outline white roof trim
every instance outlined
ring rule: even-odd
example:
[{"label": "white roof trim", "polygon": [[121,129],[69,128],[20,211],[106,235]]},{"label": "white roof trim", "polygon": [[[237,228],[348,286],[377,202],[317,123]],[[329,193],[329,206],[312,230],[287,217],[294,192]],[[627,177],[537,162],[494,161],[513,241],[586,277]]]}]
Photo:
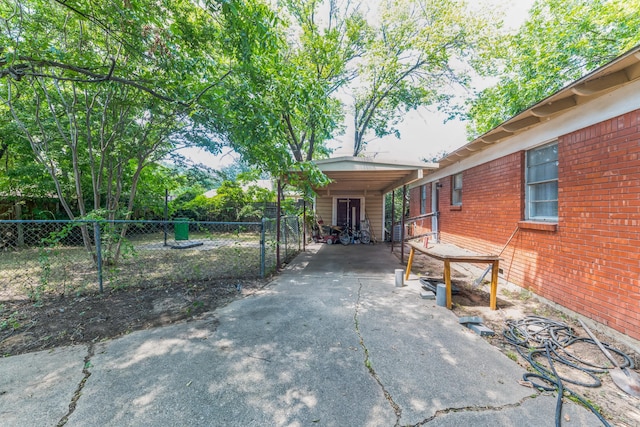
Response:
[{"label": "white roof trim", "polygon": [[438,165],[434,163],[412,163],[390,162],[389,161],[379,162],[374,160],[356,157],[341,157],[317,160],[313,161],[322,172],[343,171],[372,171],[395,170],[420,170],[429,169],[434,170],[438,168]]},{"label": "white roof trim", "polygon": [[[449,168],[453,165],[472,156],[477,156],[470,147],[484,149],[510,141],[517,140],[519,135],[529,133],[531,129],[538,129],[550,120],[560,116],[564,117],[573,111],[578,110],[582,111],[585,106],[622,88],[628,92],[627,96],[639,96],[630,87],[640,79],[640,45],[639,45],[603,66],[570,84],[548,97],[502,123],[498,126],[444,157],[440,162],[442,168]],[[609,117],[616,117],[610,114]]]}]

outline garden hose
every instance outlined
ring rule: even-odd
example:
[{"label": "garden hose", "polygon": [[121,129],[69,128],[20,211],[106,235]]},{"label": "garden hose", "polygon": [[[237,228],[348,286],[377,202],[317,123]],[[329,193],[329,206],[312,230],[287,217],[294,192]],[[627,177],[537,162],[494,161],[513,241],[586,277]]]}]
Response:
[{"label": "garden hose", "polygon": [[[564,383],[570,383],[586,387],[601,387],[601,381],[596,375],[607,371],[606,366],[597,366],[591,362],[585,361],[571,351],[571,346],[577,343],[596,345],[592,339],[575,336],[572,328],[565,323],[539,316],[528,316],[520,320],[507,320],[503,335],[508,343],[514,346],[520,355],[532,366],[536,373],[527,373],[523,375],[523,380],[529,382],[536,388],[543,391],[556,391],[557,395],[555,422],[555,426],[561,426],[561,418],[563,398],[565,394],[579,401],[593,413],[597,416],[604,426],[611,426],[604,418],[587,400],[565,386]],[[566,376],[559,375],[556,369],[556,364],[564,365],[582,377],[590,378],[589,383]],[[610,351],[619,355],[624,361],[621,365],[633,369],[633,362],[630,356],[615,348],[604,344]],[[536,379],[546,384],[532,381]],[[549,365],[544,365],[541,361],[545,361]]]}]

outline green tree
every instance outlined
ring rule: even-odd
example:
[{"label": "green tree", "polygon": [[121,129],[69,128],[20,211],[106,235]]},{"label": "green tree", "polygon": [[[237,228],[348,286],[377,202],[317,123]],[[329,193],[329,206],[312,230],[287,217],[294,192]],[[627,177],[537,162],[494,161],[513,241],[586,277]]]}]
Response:
[{"label": "green tree", "polygon": [[[192,119],[198,116],[201,101],[211,108],[215,90],[228,72],[217,56],[221,50],[209,40],[219,41],[215,33],[220,28],[212,14],[186,1],[176,0],[159,3],[145,0],[127,1],[121,8],[115,2],[23,0],[4,0],[0,5],[0,45],[4,51],[0,64],[0,96],[10,112],[12,120],[27,140],[38,164],[48,173],[68,218],[85,217],[93,212],[108,218],[129,218],[134,207],[137,187],[144,168],[158,161],[173,149],[178,140],[202,138],[201,124]],[[83,228],[85,246],[92,251],[88,230]],[[119,253],[117,249],[109,252],[115,257],[105,262],[116,262]]]},{"label": "green tree", "polygon": [[242,10],[233,7],[233,2],[226,3],[223,9],[227,14],[225,30],[228,36],[230,51],[239,65],[225,82],[234,92],[234,96],[227,97],[224,117],[215,118],[225,127],[220,131],[232,147],[242,156],[243,160],[276,177],[287,174],[292,168],[302,171],[306,182],[323,183],[323,177],[309,161],[329,155],[325,143],[338,130],[343,119],[341,102],[335,97],[336,90],[350,80],[349,61],[359,54],[360,30],[364,21],[355,11],[340,10],[336,2],[330,1],[327,20],[322,25],[316,21],[322,2],[313,0],[291,0],[283,2],[283,8],[276,12],[263,2],[255,0],[247,2]]},{"label": "green tree", "polygon": [[185,193],[171,202],[172,210],[179,216],[184,216],[199,220],[230,221],[254,221],[262,217],[264,207],[266,203],[275,202],[276,197],[274,192],[254,185],[249,185],[245,191],[238,181],[223,181],[217,190],[217,194],[212,197],[207,197],[202,194]]},{"label": "green tree", "polygon": [[403,2],[391,1],[383,2],[380,11],[379,24],[371,27],[369,43],[358,65],[358,80],[353,90],[354,148],[353,153],[355,157],[363,151],[372,132],[377,138],[392,134],[400,138],[397,126],[406,111],[425,106],[436,105],[455,114],[453,100],[455,89],[466,87],[469,81],[465,65],[475,61],[481,48],[494,37],[493,20],[477,12],[470,13],[464,0],[408,0]]},{"label": "green tree", "polygon": [[0,128],[0,194],[4,197],[27,195],[34,197],[48,197],[56,192],[50,178],[36,161],[28,143],[22,135],[16,124],[12,119],[9,109],[5,106],[0,106],[0,123],[4,123]]},{"label": "green tree", "polygon": [[530,11],[529,18],[514,35],[507,37],[490,52],[491,57],[486,57],[484,64],[494,64],[481,70],[484,74],[501,76],[497,84],[483,91],[471,102],[468,131],[471,138],[482,134],[557,91],[567,84],[603,65],[640,42],[640,0],[538,0]]}]

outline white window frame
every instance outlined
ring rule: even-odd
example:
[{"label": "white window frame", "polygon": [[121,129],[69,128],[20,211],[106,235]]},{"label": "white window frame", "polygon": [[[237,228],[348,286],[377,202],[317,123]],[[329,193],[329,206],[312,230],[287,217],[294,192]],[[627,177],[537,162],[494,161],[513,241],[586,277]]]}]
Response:
[{"label": "white window frame", "polygon": [[425,215],[427,212],[427,184],[425,184],[420,187],[420,215]]},{"label": "white window frame", "polygon": [[[451,206],[462,206],[463,178],[463,173],[461,172],[451,176]],[[459,177],[459,186],[456,186],[457,177]],[[456,200],[455,194],[458,195]]]},{"label": "white window frame", "polygon": [[[537,221],[554,222],[558,222],[558,216],[538,215],[534,212],[534,206],[536,202],[555,202],[556,212],[558,212],[558,189],[557,185],[558,181],[558,158],[553,159],[545,164],[555,163],[556,170],[555,173],[555,177],[550,177],[531,182],[529,176],[529,172],[531,167],[530,162],[530,153],[556,145],[556,157],[557,155],[557,141],[553,141],[553,142],[538,146],[527,150],[525,154],[525,220]],[[534,197],[532,189],[537,186],[551,183],[556,182],[556,191],[555,198],[540,200],[531,200]],[[544,164],[539,164],[539,166]]]}]

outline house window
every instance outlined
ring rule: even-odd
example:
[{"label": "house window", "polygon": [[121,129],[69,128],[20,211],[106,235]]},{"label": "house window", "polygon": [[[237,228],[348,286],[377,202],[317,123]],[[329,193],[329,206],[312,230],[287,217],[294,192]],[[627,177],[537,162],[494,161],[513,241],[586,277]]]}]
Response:
[{"label": "house window", "polygon": [[526,160],[526,192],[525,219],[548,221],[558,221],[558,149],[557,142],[554,143],[546,145],[527,151]]},{"label": "house window", "polygon": [[423,215],[427,213],[427,187],[428,186],[424,185],[420,187],[420,215]]},{"label": "house window", "polygon": [[452,189],[451,204],[457,206],[462,205],[462,177],[463,179],[462,172],[453,176],[452,177],[452,186],[451,184]]}]

